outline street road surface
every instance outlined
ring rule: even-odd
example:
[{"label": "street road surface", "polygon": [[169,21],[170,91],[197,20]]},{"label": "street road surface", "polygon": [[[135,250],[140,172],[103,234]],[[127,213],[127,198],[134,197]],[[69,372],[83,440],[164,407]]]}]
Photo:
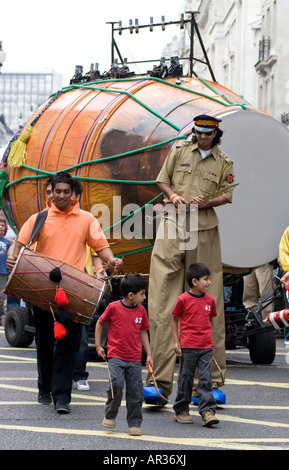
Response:
[{"label": "street road surface", "polygon": [[[247,349],[227,351],[227,376],[225,385],[222,390],[226,393],[227,403],[218,409],[220,423],[212,428],[204,428],[196,406],[191,406],[191,413],[194,417],[194,424],[184,425],[175,422],[172,403],[160,408],[144,405],[142,430],[143,437],[129,437],[127,428],[125,402],[121,406],[115,431],[109,432],[102,427],[108,379],[107,365],[92,355],[88,364],[90,391],[86,392],[73,391],[70,415],[57,415],[52,405],[45,406],[37,404],[37,370],[35,344],[23,349],[11,347],[6,341],[3,325],[0,332],[0,450],[98,450],[96,463],[124,465],[135,469],[141,460],[149,465],[156,465],[152,460],[156,454],[165,459],[169,458],[168,451],[175,456],[170,465],[186,467],[193,450],[289,450],[289,366],[286,361],[287,351],[283,339],[277,338],[277,355],[272,365],[252,365]],[[130,460],[119,461],[122,455],[138,457],[136,461]],[[176,388],[175,384],[171,400],[175,398]],[[176,381],[178,374],[178,365],[174,373]],[[143,380],[146,376],[145,366],[143,372]]]}]

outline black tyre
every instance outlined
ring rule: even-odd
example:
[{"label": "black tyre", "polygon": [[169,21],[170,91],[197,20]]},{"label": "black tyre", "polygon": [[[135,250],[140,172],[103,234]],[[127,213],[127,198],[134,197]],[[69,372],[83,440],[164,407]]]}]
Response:
[{"label": "black tyre", "polygon": [[29,316],[30,314],[28,309],[24,307],[14,307],[7,312],[5,320],[5,333],[6,339],[11,346],[18,347],[27,347],[33,342],[34,338],[34,333],[25,330],[25,326],[29,324]]},{"label": "black tyre", "polygon": [[249,337],[249,348],[250,356],[252,363],[257,364],[271,364],[274,360],[276,352],[276,341],[274,331],[270,330],[270,331],[266,332],[253,336]]}]

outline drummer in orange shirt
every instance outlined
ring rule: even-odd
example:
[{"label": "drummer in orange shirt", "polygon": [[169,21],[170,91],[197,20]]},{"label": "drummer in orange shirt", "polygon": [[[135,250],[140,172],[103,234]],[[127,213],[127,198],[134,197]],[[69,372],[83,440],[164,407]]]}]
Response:
[{"label": "drummer in orange shirt", "polygon": [[[121,269],[122,261],[114,256],[97,220],[88,212],[81,210],[78,204],[71,199],[74,188],[74,180],[68,173],[60,172],[53,176],[52,181],[53,199],[49,208],[46,220],[41,230],[33,242],[37,241],[36,252],[52,257],[81,270],[84,270],[86,255],[86,244],[93,248],[98,254],[102,261],[117,271]],[[65,338],[57,341],[54,349],[55,342],[53,329],[54,321],[51,313],[34,306],[35,337],[37,348],[38,382],[39,395],[38,402],[42,404],[50,404],[53,400],[57,413],[70,413],[71,393],[75,361],[79,348],[82,328],[82,324],[70,321],[65,324],[67,332]],[[27,245],[37,214],[34,214],[28,219],[20,230],[15,249],[13,244],[9,249],[7,259],[7,268],[12,271],[21,248]]]}]

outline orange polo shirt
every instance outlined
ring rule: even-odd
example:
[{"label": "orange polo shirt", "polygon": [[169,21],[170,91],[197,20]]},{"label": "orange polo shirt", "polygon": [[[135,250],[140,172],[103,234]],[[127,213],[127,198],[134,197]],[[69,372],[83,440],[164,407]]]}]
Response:
[{"label": "orange polo shirt", "polygon": [[[69,212],[64,212],[57,209],[55,205],[51,203],[46,220],[42,228],[34,242],[37,241],[36,252],[46,255],[73,266],[83,271],[86,260],[86,244],[98,252],[110,246],[97,220],[93,215],[88,212],[81,209],[78,203],[74,204],[73,209]],[[33,214],[25,223],[21,229],[19,235],[18,240],[22,245],[27,245],[37,216],[37,214]]]}]

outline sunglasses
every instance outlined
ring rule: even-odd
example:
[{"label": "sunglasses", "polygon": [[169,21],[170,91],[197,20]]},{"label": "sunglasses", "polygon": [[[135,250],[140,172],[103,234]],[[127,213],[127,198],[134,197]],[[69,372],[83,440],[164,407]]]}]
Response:
[{"label": "sunglasses", "polygon": [[214,132],[215,131],[206,132],[196,131],[195,130],[196,134],[200,135],[204,133],[209,136],[212,136]]}]

